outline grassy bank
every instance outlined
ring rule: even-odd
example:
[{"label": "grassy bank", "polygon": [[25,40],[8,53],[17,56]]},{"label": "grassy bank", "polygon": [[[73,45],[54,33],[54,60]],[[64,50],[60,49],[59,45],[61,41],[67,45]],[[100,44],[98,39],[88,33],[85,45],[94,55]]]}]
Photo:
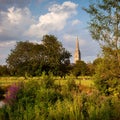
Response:
[{"label": "grassy bank", "polygon": [[[9,87],[8,91],[6,94],[5,100],[4,100],[6,105],[2,108],[0,110],[0,120],[120,120],[120,111],[119,109],[120,105],[119,98],[113,96],[109,96],[107,97],[103,95],[102,95],[95,89],[95,85],[93,88],[92,85],[92,80],[82,80],[79,77],[76,81],[72,78],[61,79],[53,77],[54,76],[43,76],[40,78],[36,78],[38,77],[27,79],[27,80],[23,78],[14,78],[15,77],[8,79],[12,83],[21,80],[25,81],[20,84],[13,84]],[[3,78],[2,77],[3,83],[5,78]]]}]

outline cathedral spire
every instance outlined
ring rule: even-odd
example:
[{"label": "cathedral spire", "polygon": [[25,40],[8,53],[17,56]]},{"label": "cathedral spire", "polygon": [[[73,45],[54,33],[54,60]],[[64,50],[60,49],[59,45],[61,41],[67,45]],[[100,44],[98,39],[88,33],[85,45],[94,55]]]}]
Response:
[{"label": "cathedral spire", "polygon": [[77,36],[76,45],[76,49],[80,50],[79,49],[79,43],[78,38]]},{"label": "cathedral spire", "polygon": [[79,41],[77,36],[76,42],[76,46],[74,56],[74,63],[76,63],[76,61],[81,60],[81,56],[79,46]]}]

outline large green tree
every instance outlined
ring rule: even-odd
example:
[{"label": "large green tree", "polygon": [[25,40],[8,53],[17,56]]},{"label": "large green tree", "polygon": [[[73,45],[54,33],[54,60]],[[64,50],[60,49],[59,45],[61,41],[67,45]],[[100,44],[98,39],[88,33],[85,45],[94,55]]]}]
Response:
[{"label": "large green tree", "polygon": [[60,76],[65,78],[66,74],[70,74],[70,72],[72,68],[70,64],[70,59],[71,55],[67,50],[66,51],[64,47],[61,52],[60,62],[61,60],[59,67],[59,73],[58,71],[59,76]]},{"label": "large green tree", "polygon": [[[55,75],[60,75],[61,72],[60,71],[62,70],[62,72],[65,70],[61,68],[61,65],[65,65],[65,68],[67,69],[66,65],[69,65],[67,64],[71,55],[68,51],[63,48],[62,44],[58,41],[56,37],[52,35],[45,35],[44,37],[43,35],[42,43],[40,44],[28,42],[29,41],[23,42],[18,42],[13,50],[11,50],[11,52],[7,59],[7,64],[10,70],[12,75],[30,75],[34,76],[37,75],[41,75],[43,71],[45,71],[47,75],[50,71],[51,72]],[[66,75],[67,73],[64,72]]]},{"label": "large green tree", "polygon": [[58,67],[60,63],[60,58],[61,54],[60,53],[62,49],[62,44],[58,41],[56,37],[52,35],[45,35],[44,37],[43,35],[42,45],[44,46],[44,50],[45,62],[48,66],[49,67],[48,72],[50,68],[50,70],[52,73],[53,71],[55,75],[56,73],[55,72],[59,71],[58,70]]},{"label": "large green tree", "polygon": [[11,54],[8,56],[7,60],[7,64],[10,70],[11,70],[11,74],[14,75],[24,75],[30,73],[28,74],[34,75],[35,73],[36,68],[38,67],[41,62],[42,64],[43,58],[44,60],[43,55],[43,46],[29,42],[28,41],[24,42],[20,41],[22,42],[17,42],[16,47],[15,45],[15,49],[11,50]]},{"label": "large green tree", "polygon": [[[68,70],[67,66],[69,65],[67,64],[70,64],[69,60],[71,56],[71,54],[66,50],[65,49],[62,45],[61,42],[60,43],[54,35],[46,35],[44,36],[43,37],[42,44],[44,47],[44,51],[45,61],[47,65],[48,63],[49,71],[50,71],[55,75],[60,75],[61,77],[61,72],[62,74],[65,69],[67,71]],[[64,75],[68,73],[64,72]],[[64,70],[62,66],[64,65]]]},{"label": "large green tree", "polygon": [[[102,51],[102,61],[98,64],[98,68],[96,72],[97,78],[97,82],[98,88],[102,89],[104,86],[104,92],[107,94],[113,93],[110,90],[111,87],[113,90],[113,86],[116,90],[117,85],[118,87],[119,85],[118,81],[120,81],[120,44],[119,45],[120,41],[120,0],[115,0],[117,1],[111,0],[96,0],[96,2],[91,3],[89,6],[89,8],[85,9],[86,12],[90,14],[89,30],[93,39],[97,40],[100,44]],[[116,86],[115,88],[112,83],[111,85],[109,81],[116,81],[118,82],[114,82]],[[104,80],[105,81],[105,85],[101,84]]]}]

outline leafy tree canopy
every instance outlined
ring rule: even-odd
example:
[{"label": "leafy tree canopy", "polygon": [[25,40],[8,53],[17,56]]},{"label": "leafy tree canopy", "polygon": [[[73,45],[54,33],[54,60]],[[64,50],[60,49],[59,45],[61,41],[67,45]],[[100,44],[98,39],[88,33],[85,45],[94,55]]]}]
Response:
[{"label": "leafy tree canopy", "polygon": [[82,76],[87,75],[87,71],[88,69],[87,64],[83,61],[77,61],[73,68],[73,74],[76,78],[77,77],[81,75],[84,75]]},{"label": "leafy tree canopy", "polygon": [[[98,88],[105,88],[103,92],[108,91],[110,92],[106,92],[109,93],[111,92],[108,90],[113,86],[110,84],[110,80],[120,80],[120,73],[117,71],[120,71],[120,0],[115,0],[117,1],[111,0],[96,0],[96,2],[91,3],[89,7],[90,8],[85,8],[84,10],[91,16],[89,24],[89,30],[93,39],[97,40],[100,44],[102,51],[102,59],[98,63],[96,71],[97,81]],[[106,83],[104,84],[99,84],[101,83]],[[118,83],[117,85],[119,85]],[[113,93],[112,91],[111,93]],[[106,82],[103,82],[104,81]]]},{"label": "leafy tree canopy", "polygon": [[7,59],[7,64],[11,70],[11,74],[16,75],[23,75],[27,74],[34,75],[39,75],[44,71],[45,71],[47,75],[49,71],[56,75],[59,75],[60,65],[62,64],[66,64],[66,63],[69,59],[71,55],[68,51],[63,48],[62,44],[58,41],[56,37],[52,35],[45,35],[42,40],[42,44],[32,43],[27,41],[23,42],[17,42],[16,46],[15,47],[11,52]]}]

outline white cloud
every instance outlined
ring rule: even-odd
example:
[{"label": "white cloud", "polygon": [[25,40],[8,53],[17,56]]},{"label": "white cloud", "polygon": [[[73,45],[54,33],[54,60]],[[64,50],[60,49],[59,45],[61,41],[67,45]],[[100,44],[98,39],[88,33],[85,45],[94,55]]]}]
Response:
[{"label": "white cloud", "polygon": [[69,2],[65,2],[61,5],[55,4],[53,5],[49,8],[48,9],[49,13],[40,16],[39,19],[38,23],[36,24],[31,25],[29,29],[26,33],[28,35],[38,37],[38,38],[44,35],[45,34],[47,34],[51,32],[61,31],[65,26],[67,21],[72,15],[76,14],[76,12],[77,4],[76,4],[72,2],[68,1]]},{"label": "white cloud", "polygon": [[16,44],[16,41],[11,41],[9,42],[0,42],[0,47],[6,48],[4,47],[10,47]]},{"label": "white cloud", "polygon": [[73,21],[72,22],[73,27],[75,25],[77,25],[81,23],[80,20],[77,19]]},{"label": "white cloud", "polygon": [[65,2],[61,5],[55,4],[53,5],[49,8],[47,9],[51,12],[58,13],[64,13],[62,14],[66,13],[68,14],[75,13],[76,13],[76,8],[78,5],[72,2],[68,1],[66,2]]},{"label": "white cloud", "polygon": [[48,13],[47,13],[44,15],[39,16],[39,18],[37,22],[34,17],[32,15],[30,11],[27,7],[25,8],[21,8],[11,7],[6,10],[8,11],[0,11],[0,41],[18,40],[23,40],[27,38],[27,39],[31,38],[29,37],[40,38],[45,34],[53,33],[63,30],[66,24],[67,24],[67,20],[71,17],[77,13],[76,9],[78,5],[72,2],[68,1],[60,5],[58,4],[54,4],[50,7],[48,9]]},{"label": "white cloud", "polygon": [[24,33],[29,26],[35,22],[28,8],[22,8],[24,9],[12,7],[10,8],[6,11],[1,11],[0,14],[0,27],[1,25],[0,30],[0,41],[10,40],[17,39],[15,40],[20,39],[24,36]]},{"label": "white cloud", "polygon": [[[22,13],[21,9],[16,9],[16,11],[14,7],[12,7],[8,9],[8,14],[7,12],[8,20],[9,20],[11,24],[16,24],[16,25],[20,23],[22,20],[22,16],[21,11]],[[27,10],[27,9],[26,8],[26,10]]]},{"label": "white cloud", "polygon": [[2,33],[2,29],[0,29],[0,33]]}]

